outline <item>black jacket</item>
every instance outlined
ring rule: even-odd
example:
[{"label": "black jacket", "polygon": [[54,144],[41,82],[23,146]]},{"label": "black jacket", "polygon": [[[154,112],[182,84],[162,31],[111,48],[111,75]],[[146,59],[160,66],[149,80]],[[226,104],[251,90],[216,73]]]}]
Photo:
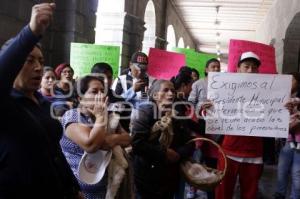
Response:
[{"label": "black jacket", "polygon": [[[137,111],[138,117],[133,119],[132,124],[132,133],[134,136],[132,146],[133,146],[134,162],[134,168],[135,182],[139,193],[143,191],[145,195],[151,195],[155,198],[160,198],[164,191],[171,192],[177,188],[179,180],[179,163],[169,164],[166,159],[166,149],[161,146],[157,138],[152,141],[149,141],[150,132],[152,127],[157,120],[154,116],[154,107],[150,104],[142,104]],[[191,156],[194,148],[194,144],[185,144],[192,138],[181,120],[172,119],[174,136],[170,148],[176,151],[180,156],[182,160]]]},{"label": "black jacket", "polygon": [[50,104],[45,100],[36,92],[36,96],[39,102],[38,104],[12,88],[13,82],[22,67],[27,56],[31,51],[38,40],[27,25],[19,34],[8,48],[0,54],[0,91],[1,95],[0,102],[0,109],[2,116],[0,128],[0,198],[74,198],[79,191],[79,187],[75,178],[60,148],[59,141],[62,135],[62,128],[59,122],[50,117]]}]

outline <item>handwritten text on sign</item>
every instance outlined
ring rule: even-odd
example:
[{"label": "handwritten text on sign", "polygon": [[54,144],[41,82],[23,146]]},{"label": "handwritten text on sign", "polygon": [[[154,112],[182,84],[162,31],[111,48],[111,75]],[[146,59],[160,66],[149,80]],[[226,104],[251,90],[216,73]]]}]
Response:
[{"label": "handwritten text on sign", "polygon": [[211,134],[223,134],[248,136],[271,137],[282,137],[286,138],[288,134],[289,124],[289,113],[284,107],[284,105],[290,96],[291,86],[291,75],[268,75],[256,74],[234,73],[209,73],[208,78],[208,98],[213,102],[214,106],[208,114],[206,125],[206,133]]}]

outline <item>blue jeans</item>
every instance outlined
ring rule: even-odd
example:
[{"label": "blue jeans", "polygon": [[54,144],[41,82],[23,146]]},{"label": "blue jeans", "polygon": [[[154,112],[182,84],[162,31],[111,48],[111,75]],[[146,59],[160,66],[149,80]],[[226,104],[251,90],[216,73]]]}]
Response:
[{"label": "blue jeans", "polygon": [[291,174],[292,184],[291,197],[289,198],[294,199],[299,199],[300,197],[300,152],[294,149],[291,149],[287,141],[285,145],[281,150],[279,156],[277,175],[277,183],[276,192],[280,194],[285,196],[287,192],[287,188],[288,184],[289,174]]}]

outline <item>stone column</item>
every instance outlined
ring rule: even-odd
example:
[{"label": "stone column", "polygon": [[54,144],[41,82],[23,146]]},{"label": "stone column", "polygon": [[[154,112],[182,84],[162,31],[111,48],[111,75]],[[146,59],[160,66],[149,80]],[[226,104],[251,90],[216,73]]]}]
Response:
[{"label": "stone column", "polygon": [[87,1],[83,0],[65,0],[63,1],[56,1],[57,7],[55,12],[54,19],[53,23],[49,29],[48,33],[44,37],[42,41],[46,63],[46,64],[54,67],[58,64],[64,62],[70,62],[70,42],[77,42],[94,43],[95,31],[94,31],[96,15],[95,14],[97,7],[98,0],[91,0]]},{"label": "stone column", "polygon": [[35,4],[30,0],[0,0],[0,45],[1,47],[4,43],[4,42],[13,37],[27,24],[28,24],[30,19],[32,6]]},{"label": "stone column", "polygon": [[299,62],[300,44],[300,40],[294,39],[285,39],[284,42],[284,53],[282,73],[293,72],[298,72],[299,70]]},{"label": "stone column", "polygon": [[146,24],[145,23],[142,19],[128,13],[126,13],[125,18],[124,24],[123,39],[122,60],[122,67],[128,67],[129,62],[131,56],[134,52],[142,50],[142,44],[144,32],[146,30],[144,26]]}]

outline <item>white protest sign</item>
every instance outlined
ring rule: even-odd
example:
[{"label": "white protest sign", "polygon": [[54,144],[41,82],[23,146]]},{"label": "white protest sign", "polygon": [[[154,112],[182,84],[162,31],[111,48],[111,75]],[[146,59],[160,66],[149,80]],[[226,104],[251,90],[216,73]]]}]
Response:
[{"label": "white protest sign", "polygon": [[287,138],[289,127],[289,112],[284,106],[284,105],[290,97],[292,77],[289,75],[272,75],[260,74],[238,73],[218,73],[214,72],[208,74],[208,91],[207,95],[208,99],[212,101],[214,105],[207,114],[206,119],[206,133],[211,134],[241,135],[246,136],[273,137],[278,137]]}]

